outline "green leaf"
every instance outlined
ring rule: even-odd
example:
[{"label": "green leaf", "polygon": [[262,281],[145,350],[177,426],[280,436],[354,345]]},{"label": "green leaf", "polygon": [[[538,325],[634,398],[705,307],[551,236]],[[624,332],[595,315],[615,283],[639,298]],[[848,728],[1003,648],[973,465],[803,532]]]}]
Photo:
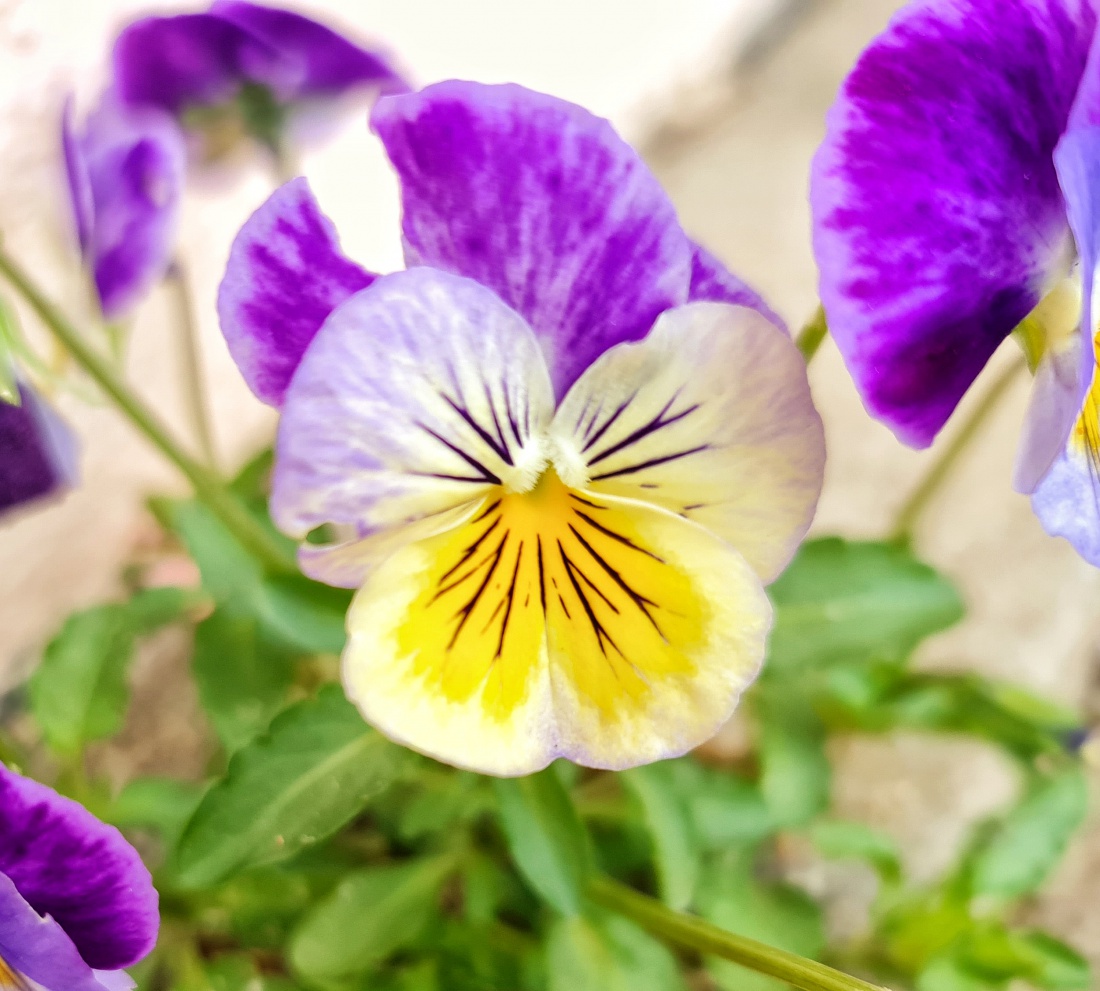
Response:
[{"label": "green leaf", "polygon": [[193,590],[155,589],[137,593],[130,601],[99,606],[70,616],[54,639],[46,647],[42,661],[29,682],[30,707],[49,745],[61,753],[75,754],[87,743],[111,736],[121,728],[129,700],[127,678],[136,638],[181,617],[204,598]]},{"label": "green leaf", "polygon": [[192,669],[202,706],[227,752],[232,753],[255,737],[284,705],[294,678],[294,660],[278,647],[262,642],[258,619],[219,608],[196,627]]},{"label": "green leaf", "polygon": [[688,792],[688,810],[701,847],[708,851],[723,851],[735,846],[753,846],[778,830],[759,786],[731,773],[713,771],[679,761],[677,771],[691,769],[694,780]]},{"label": "green leaf", "polygon": [[1061,857],[1069,840],[1087,813],[1087,790],[1084,776],[1080,768],[1072,768],[1051,778],[1036,780],[1022,802],[1009,813],[989,838],[972,856],[972,892],[976,894],[1016,897],[1035,891],[1042,883]]},{"label": "green leaf", "polygon": [[851,543],[833,537],[806,543],[785,573],[769,589],[777,608],[768,668],[770,674],[835,663],[859,663],[874,657],[905,658],[922,639],[953,624],[964,614],[958,593],[944,578],[897,546],[878,543]]},{"label": "green leaf", "polygon": [[700,869],[700,853],[686,805],[677,791],[675,767],[669,761],[635,768],[622,774],[620,779],[640,803],[644,821],[653,843],[659,891],[666,904],[679,911],[686,910],[692,901]]},{"label": "green leaf", "polygon": [[976,928],[966,936],[955,953],[955,958],[966,970],[994,983],[1004,983],[1018,978],[1034,986],[1052,991],[1087,991],[1092,985],[1088,962],[1066,945],[1043,932],[1015,932],[995,921]]},{"label": "green leaf", "polygon": [[315,700],[296,704],[276,718],[267,733],[242,748],[231,758],[226,776],[206,794],[184,832],[177,850],[176,866],[181,884],[194,888],[212,884],[247,866],[282,860],[332,834],[359,813],[367,803],[397,779],[406,767],[407,753],[369,728],[337,686],[326,686]]},{"label": "green leaf", "polygon": [[353,874],[344,880],[333,894],[305,917],[293,937],[290,948],[290,958],[295,970],[307,979],[326,982],[359,974],[416,940],[435,912],[441,887],[456,865],[452,856],[442,856],[399,865],[374,868]]},{"label": "green leaf", "polygon": [[547,941],[548,991],[682,991],[685,987],[674,957],[664,946],[630,922],[620,917],[594,913],[590,916],[574,916],[558,918],[551,928]]},{"label": "green leaf", "polygon": [[151,828],[158,832],[167,847],[174,846],[201,799],[203,791],[201,786],[193,783],[164,778],[136,778],[128,783],[107,810],[106,817],[114,825],[124,828]]},{"label": "green leaf", "polygon": [[760,787],[773,821],[779,826],[787,828],[805,824],[825,810],[830,802],[831,768],[825,750],[825,732],[820,720],[805,699],[793,693],[774,692],[758,697],[757,702],[761,711],[760,756],[761,770]]},{"label": "green leaf", "polygon": [[584,829],[570,798],[554,769],[550,767],[537,774],[517,779],[499,779],[494,782],[502,824],[513,859],[521,875],[541,898],[562,913],[572,915],[580,913],[589,867],[589,853]]},{"label": "green leaf", "polygon": [[861,823],[827,819],[817,821],[810,827],[809,837],[821,854],[829,859],[859,859],[871,864],[884,880],[894,882],[900,881],[901,863],[896,844],[890,837]]},{"label": "green leaf", "polygon": [[274,631],[288,644],[308,653],[342,653],[346,641],[345,618],[353,594],[350,590],[335,588],[311,581],[301,576],[283,576],[264,580],[260,590],[260,612],[269,628]]},{"label": "green leaf", "polygon": [[[705,873],[697,899],[701,913],[712,922],[741,936],[749,937],[809,958],[817,959],[826,945],[821,908],[807,896],[796,889],[781,885],[764,885],[752,877],[752,858],[742,855],[735,863]],[[787,987],[784,983],[761,975],[725,960],[707,959],[707,968],[720,988],[726,991],[778,991]]]},{"label": "green leaf", "polygon": [[931,961],[917,976],[916,987],[918,991],[994,991],[1003,985],[999,983],[992,984],[967,969],[952,957],[940,957]]}]

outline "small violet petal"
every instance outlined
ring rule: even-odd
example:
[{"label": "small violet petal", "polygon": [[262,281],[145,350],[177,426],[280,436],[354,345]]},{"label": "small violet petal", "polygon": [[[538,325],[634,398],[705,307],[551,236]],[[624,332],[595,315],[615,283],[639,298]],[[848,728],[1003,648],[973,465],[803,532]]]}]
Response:
[{"label": "small violet petal", "polygon": [[292,97],[302,82],[305,70],[300,60],[282,54],[257,35],[224,18],[207,13],[143,18],[125,27],[116,41],[113,54],[115,79],[121,99],[131,105],[155,105],[176,116],[191,108],[226,103],[235,97],[242,82],[252,82],[269,87],[279,100]]},{"label": "small violet petal", "polygon": [[1063,256],[1068,234],[1052,154],[1067,122],[1097,20],[1089,0],[1048,0],[1007,5],[999,0],[919,0],[906,6],[859,60],[829,115],[826,138],[814,162],[811,191],[815,252],[821,273],[821,296],[832,332],[870,412],[888,424],[902,440],[916,447],[929,444],[996,347],[1037,302]]},{"label": "small violet petal", "polygon": [[72,941],[89,968],[114,971],[131,965],[145,956],[154,945],[159,927],[158,900],[150,875],[138,855],[117,830],[99,821],[79,804],[38,783],[0,767],[0,807],[5,811],[0,823],[0,870],[37,914],[51,917]]},{"label": "small violet petal", "polygon": [[247,221],[235,239],[218,296],[218,317],[230,351],[252,391],[264,402],[280,407],[291,379],[306,349],[327,317],[339,304],[371,284],[375,277],[346,258],[340,251],[334,226],[318,206],[304,177],[283,185]]},{"label": "small violet petal", "polygon": [[1063,136],[1055,152],[1055,162],[1079,256],[1081,279],[1081,316],[1078,333],[1068,342],[1051,341],[1049,353],[1044,356],[1037,371],[1016,465],[1014,484],[1018,491],[1031,494],[1064,447],[1080,411],[1093,376],[1096,359],[1092,337],[1098,322],[1096,282],[1100,260],[1100,125],[1075,126]]},{"label": "small violet petal", "polygon": [[513,85],[490,86],[450,80],[411,94],[382,98],[373,110],[372,123],[401,179],[407,261],[454,272],[488,286],[530,323],[543,346],[559,398],[598,355],[617,343],[643,338],[660,312],[687,301],[693,253],[669,199],[638,156],[605,121],[572,104]]},{"label": "small violet petal", "polygon": [[21,405],[15,406],[0,401],[0,513],[34,500],[53,494],[71,486],[76,480],[76,441],[69,428],[39,396],[26,385],[20,385]]},{"label": "small violet petal", "polygon": [[[10,878],[0,872],[0,964],[34,981],[36,985],[50,991],[102,991],[102,986],[92,969],[82,958],[73,942],[62,927],[53,918],[44,918],[23,898]],[[0,982],[6,990],[9,985]]]},{"label": "small violet petal", "polygon": [[210,9],[210,13],[254,34],[278,52],[294,56],[304,65],[304,73],[294,96],[303,98],[338,94],[359,86],[374,85],[388,92],[404,91],[409,88],[382,52],[362,48],[328,27],[293,11],[264,6],[239,0],[218,0]]},{"label": "small violet petal", "polygon": [[723,302],[755,309],[776,326],[788,333],[785,322],[773,311],[759,294],[726,268],[724,264],[708,250],[700,245],[694,243],[693,248],[691,281],[688,302]]},{"label": "small violet petal", "polygon": [[110,92],[77,135],[73,130],[67,107],[63,126],[63,143],[78,239],[96,285],[104,315],[113,320],[128,311],[166,270],[172,254],[185,169],[185,149],[182,135],[169,117],[152,108],[126,108]]}]

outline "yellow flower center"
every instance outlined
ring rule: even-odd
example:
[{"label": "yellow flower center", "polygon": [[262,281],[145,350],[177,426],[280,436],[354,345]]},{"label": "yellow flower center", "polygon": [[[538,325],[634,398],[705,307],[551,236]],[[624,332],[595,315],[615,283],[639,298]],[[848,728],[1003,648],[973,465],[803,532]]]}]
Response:
[{"label": "yellow flower center", "polygon": [[683,570],[647,549],[644,518],[632,507],[566,486],[552,467],[545,470],[532,490],[518,494],[498,486],[467,525],[424,542],[427,567],[414,604],[396,631],[398,655],[410,658],[413,676],[426,680],[449,701],[465,702],[484,686],[483,706],[490,717],[505,720],[528,696],[535,673],[551,656],[559,667],[549,674],[611,722],[648,702],[655,683],[665,676],[690,676],[694,670],[693,654],[705,637],[711,610],[706,598]]}]

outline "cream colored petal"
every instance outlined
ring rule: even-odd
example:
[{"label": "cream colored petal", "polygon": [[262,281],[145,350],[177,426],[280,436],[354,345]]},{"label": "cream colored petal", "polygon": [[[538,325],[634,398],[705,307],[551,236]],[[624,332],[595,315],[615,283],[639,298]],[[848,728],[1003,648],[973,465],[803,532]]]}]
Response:
[{"label": "cream colored petal", "polygon": [[811,397],[803,359],[788,337],[754,310],[720,303],[693,303],[664,313],[644,341],[614,347],[597,360],[566,395],[551,425],[563,476],[569,483],[598,493],[653,502],[704,526],[738,549],[766,582],[774,578],[788,562],[812,520],[822,482],[825,456],[823,430]]}]

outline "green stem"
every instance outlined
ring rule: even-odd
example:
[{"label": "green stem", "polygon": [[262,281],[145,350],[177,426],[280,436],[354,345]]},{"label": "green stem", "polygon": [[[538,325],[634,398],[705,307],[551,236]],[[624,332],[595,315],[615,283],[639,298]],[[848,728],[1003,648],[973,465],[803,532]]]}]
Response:
[{"label": "green stem", "polygon": [[0,273],[22,296],[57,340],[65,347],[84,370],[114,402],[118,408],[145,437],[169,460],[174,463],[191,483],[197,496],[247,548],[269,568],[281,572],[295,570],[295,560],[222,484],[217,477],[183,450],[157,418],[128,387],[108,361],[91,348],[62,314],[37,288],[20,266],[0,246]]},{"label": "green stem", "polygon": [[810,363],[828,334],[827,322],[823,308],[819,305],[810,320],[802,329],[796,338],[795,343],[802,354],[807,365]]},{"label": "green stem", "polygon": [[179,322],[180,344],[186,400],[199,446],[206,464],[216,471],[216,453],[208,411],[208,404],[204,378],[202,373],[200,347],[197,325],[186,271],[177,259],[169,267],[166,277],[175,294]]},{"label": "green stem", "polygon": [[891,539],[896,543],[907,543],[919,518],[925,511],[951,472],[959,458],[985,423],[1026,363],[1020,356],[1003,370],[974,408],[948,445],[943,449],[924,478],[906,501],[897,515]]},{"label": "green stem", "polygon": [[752,970],[781,980],[801,991],[885,991],[878,987],[811,960],[729,932],[702,919],[675,911],[657,900],[606,877],[597,877],[590,884],[589,895],[596,903],[633,921],[656,937],[680,947],[729,960]]}]

